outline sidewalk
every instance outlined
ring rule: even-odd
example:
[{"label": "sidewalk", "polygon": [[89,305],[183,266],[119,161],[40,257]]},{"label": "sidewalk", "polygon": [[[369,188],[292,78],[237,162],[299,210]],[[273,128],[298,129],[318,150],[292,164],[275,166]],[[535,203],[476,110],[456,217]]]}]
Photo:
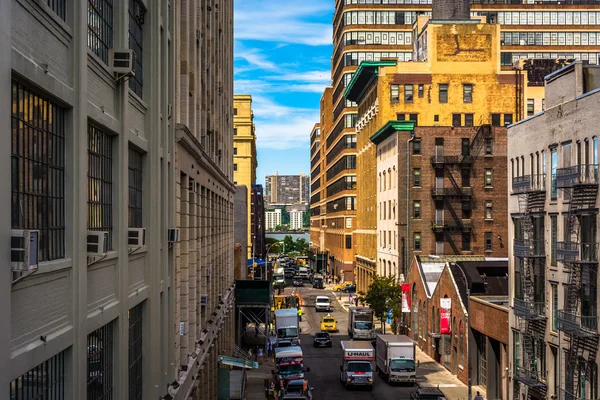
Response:
[{"label": "sidewalk", "polygon": [[273,376],[270,371],[276,368],[273,359],[269,360],[265,359],[262,364],[256,369],[248,370],[247,377],[245,399],[248,400],[265,400],[264,382],[265,378],[272,382]]}]

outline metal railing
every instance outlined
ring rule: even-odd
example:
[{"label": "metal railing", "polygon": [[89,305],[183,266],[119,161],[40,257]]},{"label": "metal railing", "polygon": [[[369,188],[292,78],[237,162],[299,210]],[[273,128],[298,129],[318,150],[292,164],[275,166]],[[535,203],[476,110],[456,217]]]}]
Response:
[{"label": "metal railing", "polygon": [[514,256],[521,257],[545,257],[545,243],[544,239],[535,239],[529,240],[515,239],[513,243],[513,250]]},{"label": "metal railing", "polygon": [[451,219],[447,220],[443,219],[436,219],[432,222],[433,228],[435,228],[452,229],[450,230],[459,229],[472,229],[472,221],[468,220],[460,219],[460,223]]},{"label": "metal railing", "polygon": [[580,164],[569,167],[559,168],[556,171],[556,184],[557,188],[571,188],[576,185],[598,185],[598,164]]},{"label": "metal railing", "polygon": [[545,302],[528,302],[520,299],[514,298],[513,301],[513,310],[515,315],[524,319],[529,320],[537,320],[546,318],[545,311]]},{"label": "metal railing", "polygon": [[525,193],[541,191],[546,191],[546,179],[545,174],[535,174],[533,175],[529,175],[514,177],[512,183],[513,193]]},{"label": "metal railing", "polygon": [[472,188],[468,187],[459,188],[459,189],[452,187],[448,187],[450,188],[432,188],[432,195],[435,196],[471,196],[472,194]]},{"label": "metal railing", "polygon": [[514,366],[516,379],[530,387],[543,387],[547,385],[544,382],[546,377],[544,372],[536,369],[531,370],[523,367],[518,366]]},{"label": "metal railing", "polygon": [[465,160],[465,157],[461,156],[451,156],[437,155],[433,155],[435,156],[431,156],[431,163],[434,164],[455,164],[464,163],[468,161],[469,160]]},{"label": "metal railing", "polygon": [[565,262],[584,263],[598,263],[598,243],[561,242],[557,242],[556,255],[557,261]]},{"label": "metal railing", "polygon": [[598,316],[581,316],[569,311],[561,310],[556,311],[557,329],[568,334],[583,337],[598,336]]}]

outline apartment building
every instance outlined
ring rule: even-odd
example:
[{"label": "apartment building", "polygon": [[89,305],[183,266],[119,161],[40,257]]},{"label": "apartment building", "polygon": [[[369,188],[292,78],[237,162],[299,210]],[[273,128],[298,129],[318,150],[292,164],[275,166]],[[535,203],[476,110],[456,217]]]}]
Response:
[{"label": "apartment building", "polygon": [[266,230],[274,230],[276,226],[281,226],[282,224],[282,209],[277,208],[279,209],[269,210],[271,211],[265,211],[265,226]]},{"label": "apartment building", "polygon": [[277,205],[308,204],[310,196],[310,177],[302,173],[299,175],[279,175],[277,171],[275,174],[266,176],[265,183],[265,202],[266,206]]},{"label": "apartment building", "polygon": [[244,185],[248,188],[247,193],[248,199],[247,203],[248,207],[247,214],[248,218],[247,245],[247,257],[252,258],[250,221],[251,211],[250,209],[251,203],[250,197],[251,193],[250,187],[256,183],[256,171],[258,164],[256,146],[256,141],[255,126],[253,121],[254,115],[252,109],[252,99],[251,95],[243,94],[234,95],[233,122],[234,126],[233,130],[234,138],[233,158],[234,182],[237,185]]},{"label": "apartment building", "polygon": [[544,110],[508,128],[508,168],[510,172],[509,220],[509,270],[512,305],[510,313],[510,357],[511,373],[514,384],[510,399],[527,398],[591,399],[599,397],[598,352],[600,332],[598,328],[598,237],[597,213],[599,207],[598,190],[598,161],[597,112],[600,101],[600,67],[577,61],[545,77],[546,98]]},{"label": "apartment building", "polygon": [[304,224],[304,217],[305,211],[301,210],[293,210],[289,212],[290,220],[290,229],[294,230],[298,230],[303,228]]},{"label": "apartment building", "polygon": [[[0,203],[4,211],[1,246],[5,259],[1,293],[4,326],[0,348],[1,382],[0,398],[89,399],[133,399],[160,398],[175,379],[171,299],[174,292],[170,261],[174,254],[167,238],[173,225],[173,163],[174,123],[169,119],[174,96],[171,65],[161,54],[173,54],[174,23],[164,2],[125,1],[71,2],[59,0],[48,2],[1,1],[0,6],[0,87],[3,93],[0,102],[4,154],[1,158],[4,188]],[[112,63],[112,54],[123,58],[120,66]],[[134,64],[130,50],[136,53]]]},{"label": "apartment building", "polygon": [[[482,24],[475,20],[452,20],[451,16],[443,14],[435,19],[420,17],[415,26],[419,33],[415,48],[416,60],[407,65],[391,60],[362,63],[346,90],[345,98],[358,104],[357,214],[354,238],[359,290],[366,290],[374,274],[406,276],[410,261],[415,254],[471,254],[506,257],[507,223],[503,216],[506,212],[506,125],[512,123],[522,103],[516,99],[528,97],[528,87],[522,84],[527,76],[519,71],[502,71],[499,65],[500,49],[498,24]],[[465,49],[455,53],[457,39]]]}]

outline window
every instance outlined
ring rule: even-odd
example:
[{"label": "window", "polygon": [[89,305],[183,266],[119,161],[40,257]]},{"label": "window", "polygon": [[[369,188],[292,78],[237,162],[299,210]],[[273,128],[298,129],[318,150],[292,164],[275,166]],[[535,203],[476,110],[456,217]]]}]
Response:
[{"label": "window", "polygon": [[412,121],[414,121],[416,127],[417,125],[418,127],[418,114],[410,114],[409,116],[409,120]]},{"label": "window", "polygon": [[474,114],[470,113],[466,113],[468,114],[465,114],[465,126],[470,127],[472,127],[474,123]]},{"label": "window", "polygon": [[233,108],[233,115],[236,116],[238,115],[238,110],[237,108]]},{"label": "window", "polygon": [[485,232],[485,251],[490,251],[492,250],[493,232]]},{"label": "window", "polygon": [[552,314],[552,329],[553,331],[557,331],[557,322],[558,300],[558,287],[556,283],[551,283],[552,308],[551,310]]},{"label": "window", "polygon": [[462,187],[470,187],[470,170],[466,168],[464,169],[462,169],[461,172]]},{"label": "window", "polygon": [[234,147],[233,152],[234,155],[237,155],[237,147]]},{"label": "window", "polygon": [[237,169],[237,163],[234,163],[233,166],[233,170],[236,171],[237,171],[238,167]]},{"label": "window", "polygon": [[421,169],[417,168],[413,169],[413,186],[418,187],[422,186],[421,185]]},{"label": "window", "polygon": [[352,236],[350,235],[345,235],[345,248],[347,249],[351,249],[352,247]]},{"label": "window", "polygon": [[534,114],[534,99],[527,99],[527,116],[533,116]]},{"label": "window", "polygon": [[114,321],[103,326],[91,333],[87,337],[87,400],[104,400],[113,398],[113,369],[114,351],[113,347],[114,327]]},{"label": "window", "polygon": [[143,346],[143,327],[142,312],[143,303],[141,303],[129,310],[128,314],[129,328],[128,358],[129,374],[129,400],[143,400],[143,376],[142,372],[143,362],[142,358]]},{"label": "window", "polygon": [[113,221],[112,216],[112,166],[113,140],[112,136],[93,125],[89,124],[88,131],[88,229],[96,231],[108,231],[108,248],[112,250],[112,225]]},{"label": "window", "polygon": [[424,86],[423,84],[419,84],[418,87],[418,96],[419,98],[423,98],[424,96]]},{"label": "window", "polygon": [[434,122],[439,122],[439,116],[440,115],[436,114],[434,116]]},{"label": "window", "polygon": [[512,124],[513,122],[513,115],[511,114],[504,114],[504,126],[507,126]]},{"label": "window", "polygon": [[491,122],[492,126],[501,126],[501,114],[491,114]]},{"label": "window", "polygon": [[448,84],[440,84],[439,87],[439,103],[448,103]]},{"label": "window", "polygon": [[492,138],[485,138],[485,155],[492,155],[493,153],[493,142]]},{"label": "window", "polygon": [[468,201],[463,201],[462,204],[462,219],[471,219],[472,215],[472,207],[470,202]]},{"label": "window", "polygon": [[491,187],[492,185],[492,169],[485,169],[484,174],[484,186],[487,187]]},{"label": "window", "polygon": [[413,95],[414,97],[413,89],[413,85],[411,84],[405,84],[404,87],[404,99],[405,103],[413,103]]},{"label": "window", "polygon": [[398,85],[392,84],[394,85],[390,85],[390,102],[393,103],[398,103],[399,101],[399,85]]},{"label": "window", "polygon": [[493,203],[492,201],[488,201],[486,202],[485,211],[485,219],[493,219],[493,215],[492,213],[493,207]]},{"label": "window", "polygon": [[421,217],[421,203],[419,200],[415,200],[413,203],[413,218],[416,219],[420,219]]},{"label": "window", "polygon": [[421,251],[421,233],[419,232],[414,232],[413,234],[414,250],[417,251]]},{"label": "window", "polygon": [[553,148],[552,150],[551,148],[551,175],[552,173],[551,180],[551,199],[553,200],[557,199],[557,195],[558,193],[557,191],[556,176],[558,165],[558,155],[557,148]]},{"label": "window", "polygon": [[[237,133],[237,128],[234,128],[233,131],[234,136],[237,135],[238,131]],[[238,109],[233,109],[236,110]]]},{"label": "window", "polygon": [[463,232],[462,235],[462,251],[470,251],[471,249],[471,236],[469,232]]},{"label": "window", "polygon": [[462,124],[462,114],[452,114],[452,126],[456,127],[460,127]]},{"label": "window", "polygon": [[414,139],[413,142],[413,155],[421,155],[421,139]]},{"label": "window", "polygon": [[141,228],[143,215],[142,210],[142,193],[143,195],[142,186],[142,154],[134,149],[129,148],[129,173],[128,177],[129,193],[129,212],[128,217],[129,227]]},{"label": "window", "polygon": [[88,48],[102,60],[106,64],[108,64],[108,53],[109,49],[113,48],[113,0],[88,0],[88,19],[87,23],[88,27]]},{"label": "window", "polygon": [[557,264],[557,243],[558,239],[557,224],[557,215],[552,215],[550,216],[551,228],[551,266],[556,266]]},{"label": "window", "polygon": [[471,84],[463,84],[463,102],[466,103],[472,103],[472,95],[473,85]]},{"label": "window", "polygon": [[406,115],[403,113],[398,113],[397,116],[397,120],[400,121],[405,121],[406,119]]},{"label": "window", "polygon": [[62,400],[67,396],[65,388],[65,359],[66,351],[62,352],[43,362],[11,382],[10,387],[10,399],[18,400],[23,399]]},{"label": "window", "polygon": [[346,225],[345,223],[346,228],[352,228],[352,218],[350,217],[346,217]]},{"label": "window", "polygon": [[65,252],[65,111],[44,97],[40,96],[21,84],[12,81],[12,119],[11,184],[12,197],[11,204],[11,228],[16,229],[34,229],[40,231],[39,246],[39,261],[46,261],[64,258]]},{"label": "window", "polygon": [[64,21],[66,21],[66,9],[67,1],[65,0],[46,0],[47,5]]},{"label": "window", "polygon": [[518,331],[514,330],[513,331],[513,356],[514,366],[515,366],[514,370],[518,370],[516,369],[521,366],[521,356],[520,335]]},{"label": "window", "polygon": [[462,138],[461,141],[461,154],[462,156],[466,156],[470,155],[470,139],[468,138]]},{"label": "window", "polygon": [[129,47],[135,52],[135,65],[134,67],[135,75],[129,78],[129,86],[132,91],[141,98],[143,93],[142,89],[143,87],[143,31],[144,17],[146,11],[141,0],[129,0]]}]

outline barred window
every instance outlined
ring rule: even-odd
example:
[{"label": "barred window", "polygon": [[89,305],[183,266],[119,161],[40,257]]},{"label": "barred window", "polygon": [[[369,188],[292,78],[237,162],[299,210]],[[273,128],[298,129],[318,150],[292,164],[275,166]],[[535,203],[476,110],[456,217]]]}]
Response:
[{"label": "barred window", "polygon": [[66,0],[47,0],[47,5],[64,21],[66,21]]},{"label": "barred window", "polygon": [[129,353],[128,357],[129,373],[129,400],[141,400],[143,397],[142,388],[143,390],[142,359],[142,346],[143,330],[142,311],[143,303],[141,303],[129,310],[128,316],[129,324]]},{"label": "barred window", "polygon": [[135,67],[134,65],[135,76],[131,77],[129,81],[129,87],[134,93],[140,97],[142,97],[143,80],[143,30],[144,18],[146,10],[140,0],[129,0],[129,47],[135,52]]},{"label": "barred window", "polygon": [[113,0],[88,0],[88,48],[100,58],[104,63],[108,64],[108,50],[113,47]]},{"label": "barred window", "polygon": [[87,400],[107,400],[113,398],[113,369],[114,351],[113,347],[114,327],[114,320],[91,333],[87,336]]},{"label": "barred window", "polygon": [[40,230],[39,254],[40,261],[45,261],[64,258],[65,252],[65,110],[29,89],[20,83],[12,81],[12,119],[11,174],[11,228],[16,229]]},{"label": "barred window", "polygon": [[107,231],[109,240],[108,247],[112,250],[112,184],[112,147],[113,143],[112,136],[94,125],[88,124],[88,229],[96,231]]},{"label": "barred window", "polygon": [[66,350],[45,361],[27,372],[11,382],[10,387],[10,399],[18,400],[25,399],[61,400],[66,397],[65,388],[65,360]]},{"label": "barred window", "polygon": [[142,162],[143,154],[129,147],[128,186],[129,184],[129,202],[128,225],[129,227],[142,228],[143,219],[142,204],[143,187],[142,182]]}]

